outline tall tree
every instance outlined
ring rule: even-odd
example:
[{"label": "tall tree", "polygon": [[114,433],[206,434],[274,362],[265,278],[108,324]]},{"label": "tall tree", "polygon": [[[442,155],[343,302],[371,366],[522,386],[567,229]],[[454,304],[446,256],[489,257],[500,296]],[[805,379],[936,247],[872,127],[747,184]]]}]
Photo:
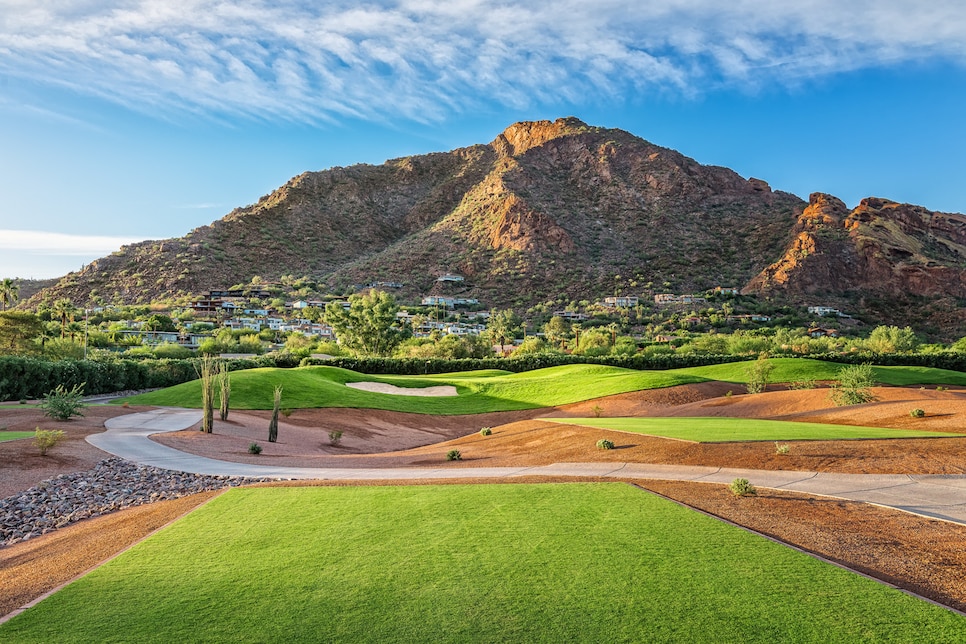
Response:
[{"label": "tall tree", "polygon": [[347,310],[342,304],[332,302],[326,306],[324,318],[325,322],[332,327],[341,345],[362,354],[382,356],[389,355],[402,339],[401,330],[395,326],[398,307],[393,296],[383,291],[372,290],[362,295],[355,294],[349,297],[349,306]]},{"label": "tall tree", "polygon": [[68,298],[63,298],[56,301],[52,308],[53,313],[60,318],[61,326],[61,339],[65,337],[68,323],[73,321],[76,314],[79,310]]},{"label": "tall tree", "polygon": [[12,304],[18,299],[19,295],[20,286],[14,282],[14,280],[10,278],[4,278],[0,283],[0,303],[2,303],[2,310],[6,310],[8,306]]},{"label": "tall tree", "polygon": [[487,322],[487,331],[492,342],[498,342],[500,346],[501,355],[504,351],[504,346],[508,340],[512,341],[521,326],[521,320],[512,309],[502,310],[495,309],[491,311],[490,316]]},{"label": "tall tree", "polygon": [[35,353],[38,349],[35,339],[41,336],[44,326],[34,313],[11,311],[0,313],[0,354],[24,354]]},{"label": "tall tree", "polygon": [[543,326],[543,332],[547,341],[553,345],[558,345],[561,349],[565,348],[566,341],[571,337],[571,325],[569,321],[562,317],[558,316],[554,316]]}]

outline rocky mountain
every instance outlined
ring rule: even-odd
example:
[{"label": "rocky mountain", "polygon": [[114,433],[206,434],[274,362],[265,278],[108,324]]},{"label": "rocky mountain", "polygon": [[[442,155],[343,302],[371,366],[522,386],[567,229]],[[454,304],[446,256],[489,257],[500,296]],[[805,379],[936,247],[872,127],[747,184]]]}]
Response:
[{"label": "rocky mountain", "polygon": [[79,303],[97,299],[128,302],[197,295],[205,290],[249,282],[254,274],[271,281],[283,275],[308,276],[334,292],[375,281],[403,283],[397,297],[410,300],[441,289],[436,277],[450,271],[466,277],[454,294],[477,298],[487,306],[521,307],[548,300],[593,299],[616,293],[637,294],[647,287],[684,293],[720,285],[745,287],[745,292],[792,301],[862,298],[869,307],[914,293],[935,299],[963,298],[963,218],[871,198],[850,213],[835,197],[814,196],[810,205],[793,195],[773,190],[763,180],[742,178],[729,169],[705,165],[620,130],[591,127],[574,118],[512,124],[492,142],[446,152],[395,159],[378,166],[360,165],[301,174],[274,192],[182,237],[130,245],[67,276],[26,304],[35,304],[42,298],[69,297]]}]

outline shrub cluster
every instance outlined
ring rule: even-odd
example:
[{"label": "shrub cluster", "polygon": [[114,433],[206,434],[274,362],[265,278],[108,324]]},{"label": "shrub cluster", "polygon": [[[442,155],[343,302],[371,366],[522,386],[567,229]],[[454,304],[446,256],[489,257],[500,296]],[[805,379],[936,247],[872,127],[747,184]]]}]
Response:
[{"label": "shrub cluster", "polygon": [[615,448],[615,444],[611,440],[607,439],[601,439],[596,442],[596,448],[604,450],[610,450]]}]

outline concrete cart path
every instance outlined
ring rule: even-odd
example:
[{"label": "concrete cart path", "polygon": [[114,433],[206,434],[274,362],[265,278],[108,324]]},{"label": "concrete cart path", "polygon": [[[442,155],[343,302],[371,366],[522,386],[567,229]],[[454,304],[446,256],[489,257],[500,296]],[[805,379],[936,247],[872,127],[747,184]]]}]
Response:
[{"label": "concrete cart path", "polygon": [[909,475],[843,474],[794,471],[751,470],[730,468],[632,463],[560,463],[546,466],[473,468],[455,464],[433,468],[298,468],[228,462],[197,456],[167,447],[149,439],[150,434],[187,429],[201,422],[201,412],[197,410],[163,408],[111,418],[104,423],[108,431],[86,437],[88,442],[106,452],[140,464],[198,474],[300,479],[381,480],[393,479],[500,478],[522,476],[580,476],[695,481],[728,484],[736,478],[746,478],[756,486],[872,503],[930,517],[966,524],[966,475]]}]

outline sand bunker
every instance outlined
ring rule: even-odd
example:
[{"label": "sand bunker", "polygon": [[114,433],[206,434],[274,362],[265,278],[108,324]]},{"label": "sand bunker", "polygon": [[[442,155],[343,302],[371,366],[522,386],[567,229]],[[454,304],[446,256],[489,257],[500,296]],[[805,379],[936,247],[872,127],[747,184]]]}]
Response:
[{"label": "sand bunker", "polygon": [[450,385],[436,386],[421,388],[406,388],[384,383],[368,382],[354,382],[352,383],[345,383],[347,387],[378,393],[395,395],[414,396],[436,397],[445,396],[458,396],[455,386]]}]

